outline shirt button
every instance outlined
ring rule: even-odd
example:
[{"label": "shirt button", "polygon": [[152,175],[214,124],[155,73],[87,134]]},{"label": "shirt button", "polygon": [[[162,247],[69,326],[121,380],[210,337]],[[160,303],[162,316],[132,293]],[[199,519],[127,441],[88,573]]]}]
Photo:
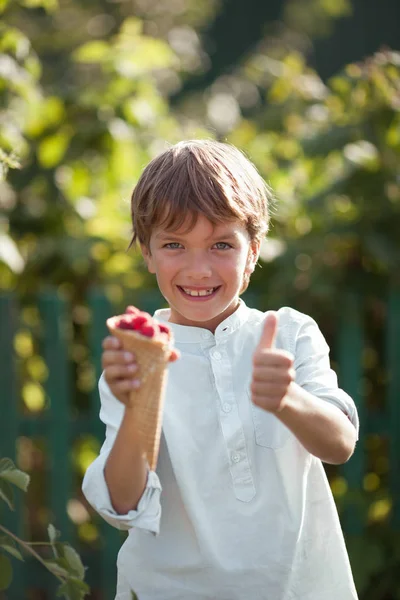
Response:
[{"label": "shirt button", "polygon": [[238,463],[240,461],[240,457],[241,458],[239,453],[235,452],[231,455],[232,460],[234,463]]},{"label": "shirt button", "polygon": [[213,353],[213,357],[218,360],[221,359],[222,356],[220,352],[217,351]]},{"label": "shirt button", "polygon": [[222,407],[222,408],[225,413],[229,413],[232,409],[232,406],[228,403],[224,403]]}]

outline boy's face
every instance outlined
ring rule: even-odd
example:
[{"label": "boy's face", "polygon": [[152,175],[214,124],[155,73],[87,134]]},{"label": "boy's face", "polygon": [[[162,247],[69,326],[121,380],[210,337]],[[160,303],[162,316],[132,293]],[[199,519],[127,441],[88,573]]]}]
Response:
[{"label": "boy's face", "polygon": [[153,230],[148,248],[142,246],[142,252],[150,272],[156,274],[158,285],[171,310],[170,322],[185,325],[201,327],[214,332],[217,326],[236,310],[244,276],[253,272],[259,253],[259,243],[251,242],[246,228],[238,221],[230,221],[224,224],[215,226],[200,214],[194,227],[190,232],[185,231],[186,223],[177,232],[170,232],[157,228]]}]

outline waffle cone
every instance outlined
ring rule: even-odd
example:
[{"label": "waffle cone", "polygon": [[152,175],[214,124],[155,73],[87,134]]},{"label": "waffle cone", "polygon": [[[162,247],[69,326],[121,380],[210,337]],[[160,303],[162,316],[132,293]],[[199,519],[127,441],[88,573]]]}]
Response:
[{"label": "waffle cone", "polygon": [[121,341],[124,350],[131,352],[135,355],[138,370],[137,374],[141,384],[138,389],[132,389],[130,393],[130,404],[134,411],[143,449],[145,452],[150,469],[155,470],[157,463],[161,435],[164,398],[167,379],[167,367],[171,350],[171,341],[167,342],[163,339],[147,338],[131,330],[122,329],[115,326],[115,320],[119,317],[113,317],[107,320],[107,325],[110,333]]}]

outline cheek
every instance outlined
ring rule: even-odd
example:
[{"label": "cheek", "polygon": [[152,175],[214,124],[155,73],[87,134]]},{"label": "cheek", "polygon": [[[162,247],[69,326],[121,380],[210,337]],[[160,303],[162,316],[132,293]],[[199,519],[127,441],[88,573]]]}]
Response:
[{"label": "cheek", "polygon": [[220,269],[230,274],[231,278],[235,275],[238,279],[242,277],[244,271],[246,266],[246,258],[247,258],[245,253],[238,253],[234,255],[221,261],[220,266],[219,264]]},{"label": "cheek", "polygon": [[174,260],[174,257],[158,256],[154,262],[155,272],[161,278],[162,278],[171,274],[179,267],[176,260]]}]

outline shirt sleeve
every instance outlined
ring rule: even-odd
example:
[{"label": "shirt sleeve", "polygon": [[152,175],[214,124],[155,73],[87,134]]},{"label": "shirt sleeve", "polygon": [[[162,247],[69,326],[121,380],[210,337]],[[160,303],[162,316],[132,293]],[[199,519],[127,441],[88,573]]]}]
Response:
[{"label": "shirt sleeve", "polygon": [[153,471],[148,471],[146,487],[140,499],[136,510],[131,510],[126,514],[118,514],[113,508],[104,474],[104,468],[115,439],[124,414],[124,406],[112,394],[102,374],[99,383],[99,389],[101,404],[100,419],[106,426],[106,437],[99,455],[89,467],[85,474],[82,485],[82,491],[90,505],[111,525],[121,530],[127,530],[133,527],[142,529],[157,535],[159,531],[161,514],[160,496],[162,488],[157,474]]},{"label": "shirt sleeve", "polygon": [[297,332],[294,355],[295,357],[296,383],[311,394],[336,406],[346,414],[355,427],[358,435],[359,429],[359,422],[357,410],[354,401],[345,391],[339,388],[336,374],[330,366],[329,354],[330,350],[328,345],[316,322],[306,315]]}]

